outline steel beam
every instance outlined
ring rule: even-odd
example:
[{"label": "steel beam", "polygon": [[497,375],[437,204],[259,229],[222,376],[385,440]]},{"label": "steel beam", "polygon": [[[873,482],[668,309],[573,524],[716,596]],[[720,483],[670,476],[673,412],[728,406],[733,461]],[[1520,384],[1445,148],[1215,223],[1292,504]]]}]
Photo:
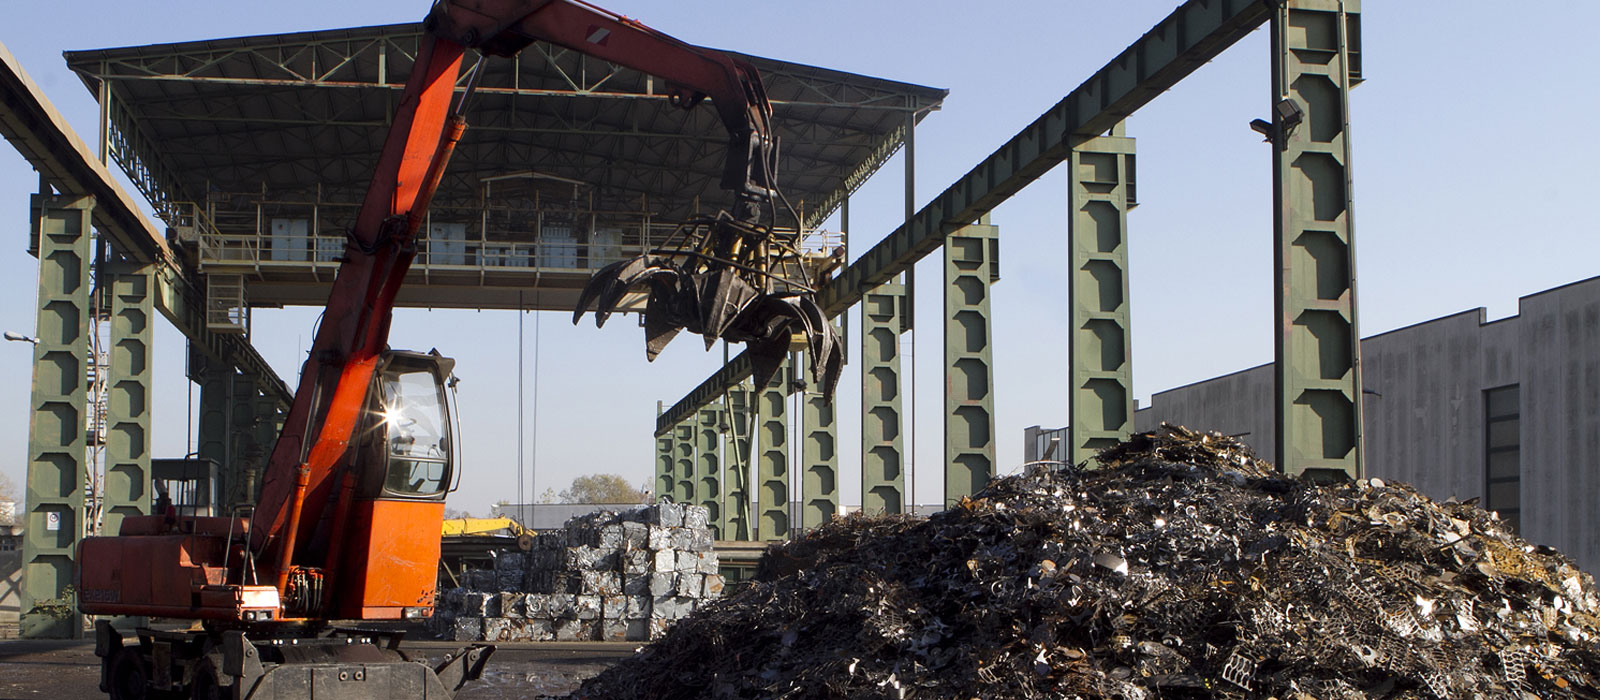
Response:
[{"label": "steel beam", "polygon": [[150,438],[151,433],[153,282],[151,266],[119,261],[110,269],[110,342],[105,469],[102,490],[102,533],[114,535],[119,532],[122,519],[131,515],[149,514],[151,501]]},{"label": "steel beam", "polygon": [[723,481],[725,498],[726,527],[722,536],[732,540],[749,540],[751,536],[750,470],[752,455],[751,387],[746,380],[728,391],[723,398],[725,423],[723,451],[725,468]]},{"label": "steel beam", "polygon": [[995,431],[990,294],[992,283],[999,281],[999,247],[998,228],[989,224],[987,214],[976,224],[968,226],[948,237],[944,255],[944,361],[945,365],[944,400],[944,502],[947,508],[983,488],[995,474]]},{"label": "steel beam", "polygon": [[39,261],[38,289],[26,491],[26,511],[22,566],[20,635],[27,638],[80,638],[83,625],[70,589],[75,578],[76,544],[85,532],[85,489],[88,477],[86,421],[90,307],[90,243],[95,197],[39,194],[31,198],[32,232]]},{"label": "steel beam", "polygon": [[778,371],[768,385],[758,390],[756,394],[757,457],[756,464],[758,489],[756,535],[757,539],[770,541],[787,539],[790,528],[790,495],[788,396],[789,381],[793,373],[793,362],[788,362]]},{"label": "steel beam", "polygon": [[722,506],[722,475],[721,429],[723,422],[722,407],[716,403],[699,409],[694,427],[696,494],[698,504],[706,508],[710,525],[715,539],[723,539],[723,534],[726,530],[725,512]]},{"label": "steel beam", "polygon": [[905,471],[905,455],[902,436],[901,375],[899,339],[903,331],[906,301],[904,286],[897,284],[885,284],[867,295],[862,308],[861,356],[862,406],[861,432],[862,440],[862,511],[868,513],[903,513],[907,503]]},{"label": "steel beam", "polygon": [[1280,468],[1290,475],[1308,474],[1314,478],[1357,478],[1364,473],[1361,422],[1361,376],[1356,305],[1348,104],[1349,89],[1360,80],[1359,0],[1291,0],[1277,6],[1271,20],[1272,122],[1258,124],[1273,140],[1275,269],[1276,273],[1276,458]]},{"label": "steel beam", "polygon": [[[1064,98],[922,208],[911,221],[892,232],[819,290],[819,303],[829,316],[836,316],[940,246],[949,234],[971,223],[1066,159],[1075,140],[1100,135],[1203,65],[1268,19],[1272,5],[1258,0],[1189,0]],[[719,395],[723,388],[749,375],[750,367],[743,353],[669,409],[658,423],[658,433]]]},{"label": "steel beam", "polygon": [[1069,180],[1069,399],[1069,442],[1064,458],[1077,465],[1090,459],[1096,452],[1129,437],[1132,429],[1133,407],[1127,228],[1127,214],[1135,205],[1135,140],[1122,136],[1120,123],[1110,135],[1085,140],[1071,150]]},{"label": "steel beam", "polygon": [[[807,386],[801,396],[803,443],[802,448],[801,515],[801,528],[811,529],[829,522],[839,511],[837,430],[835,408],[830,399],[821,392],[821,388],[804,373],[797,371],[797,375],[805,377]],[[800,363],[800,367],[808,366],[810,361]]]}]

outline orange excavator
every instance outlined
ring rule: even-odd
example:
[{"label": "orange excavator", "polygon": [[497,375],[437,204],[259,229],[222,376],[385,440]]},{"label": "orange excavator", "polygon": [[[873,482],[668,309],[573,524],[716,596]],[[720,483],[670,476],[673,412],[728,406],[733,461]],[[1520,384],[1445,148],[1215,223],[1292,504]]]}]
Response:
[{"label": "orange excavator", "polygon": [[[249,516],[185,517],[172,510],[124,519],[117,535],[86,538],[79,547],[79,608],[90,615],[158,617],[196,622],[183,632],[142,628],[128,641],[104,620],[97,623],[96,652],[102,659],[102,689],[118,700],[187,694],[195,698],[372,697],[449,697],[479,674],[493,647],[466,646],[435,667],[409,662],[395,633],[358,629],[361,621],[418,619],[431,615],[445,497],[459,476],[448,395],[454,362],[435,353],[392,351],[386,344],[395,298],[415,254],[416,233],[465,126],[464,112],[477,75],[455,100],[463,56],[470,48],[489,55],[513,55],[537,39],[655,75],[673,85],[674,104],[689,110],[709,97],[731,138],[722,184],[735,194],[735,212],[689,227],[673,248],[657,250],[590,283],[608,305],[640,279],[651,279],[651,305],[665,310],[645,318],[653,340],[675,327],[786,348],[800,329],[809,334],[817,369],[837,375],[838,344],[809,294],[810,282],[783,271],[797,260],[794,239],[774,227],[776,152],[769,104],[756,69],[741,59],[679,41],[631,20],[575,0],[440,0],[427,18],[423,40],[346,247],[289,413],[269,459],[259,502]],[[710,325],[697,309],[715,307]]]}]

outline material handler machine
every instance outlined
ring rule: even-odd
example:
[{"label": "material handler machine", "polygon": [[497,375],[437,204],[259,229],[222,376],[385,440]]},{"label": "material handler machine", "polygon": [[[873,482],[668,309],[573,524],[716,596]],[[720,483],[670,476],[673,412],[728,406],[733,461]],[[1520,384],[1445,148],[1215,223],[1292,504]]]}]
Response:
[{"label": "material handler machine", "polygon": [[831,390],[842,356],[832,328],[809,294],[814,286],[800,262],[798,227],[779,229],[772,110],[755,67],[742,59],[682,42],[579,0],[440,0],[426,19],[424,37],[347,244],[288,416],[267,464],[261,496],[252,512],[220,517],[183,516],[172,511],[124,519],[117,535],[86,538],[80,546],[79,607],[86,615],[154,617],[193,623],[184,632],[141,628],[127,641],[103,619],[97,623],[96,652],[102,659],[102,689],[118,700],[190,696],[194,698],[415,697],[448,698],[480,673],[494,647],[468,645],[434,667],[414,662],[399,648],[400,634],[359,628],[362,621],[420,619],[432,613],[445,496],[459,478],[448,393],[454,362],[437,354],[390,350],[387,339],[396,294],[415,255],[415,235],[466,123],[463,115],[477,78],[454,100],[465,52],[510,56],[539,39],[654,75],[673,85],[673,104],[689,110],[709,97],[731,138],[721,185],[734,193],[734,211],[683,225],[670,244],[597,272],[576,313],[597,302],[601,322],[636,284],[650,286],[645,322],[651,358],[681,327],[706,336],[750,343],[767,378],[802,332],[817,375]]}]

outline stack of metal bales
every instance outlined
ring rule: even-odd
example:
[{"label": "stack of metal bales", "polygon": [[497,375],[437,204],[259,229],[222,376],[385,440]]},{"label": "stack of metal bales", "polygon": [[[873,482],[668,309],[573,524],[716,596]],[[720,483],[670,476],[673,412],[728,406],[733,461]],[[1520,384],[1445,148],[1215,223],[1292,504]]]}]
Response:
[{"label": "stack of metal bales", "polygon": [[721,597],[723,587],[705,507],[665,503],[620,513],[604,511],[572,518],[561,530],[537,535],[529,552],[499,552],[494,570],[466,572],[462,587],[441,592],[432,620],[436,633],[462,641],[645,641],[661,637],[675,621],[687,616],[705,601]]}]

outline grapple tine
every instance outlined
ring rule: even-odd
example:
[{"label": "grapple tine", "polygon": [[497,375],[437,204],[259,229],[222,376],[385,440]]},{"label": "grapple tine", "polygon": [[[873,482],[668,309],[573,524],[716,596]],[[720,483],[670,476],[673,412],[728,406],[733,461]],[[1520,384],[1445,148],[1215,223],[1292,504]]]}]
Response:
[{"label": "grapple tine", "polygon": [[786,359],[788,347],[788,333],[784,332],[753,338],[747,342],[747,346],[751,357],[752,377],[757,390],[767,387]]},{"label": "grapple tine", "polygon": [[594,273],[581,292],[573,314],[573,324],[577,324],[593,302],[602,294],[603,290],[615,283],[622,268],[639,258],[615,262],[607,265]]},{"label": "grapple tine", "polygon": [[733,270],[725,269],[692,276],[698,295],[698,311],[708,351],[718,338],[724,337],[728,329],[759,295],[757,291],[738,276]]},{"label": "grapple tine", "polygon": [[617,282],[605,290],[599,301],[595,312],[597,327],[602,326],[622,298],[636,285],[645,281],[655,281],[661,276],[680,277],[678,272],[675,268],[658,266],[659,260],[642,259],[638,269],[629,268],[622,271]]},{"label": "grapple tine", "polygon": [[677,322],[669,299],[660,286],[653,286],[647,305],[644,317],[644,325],[646,340],[647,360],[652,362],[672,339],[681,331],[681,324]]}]

